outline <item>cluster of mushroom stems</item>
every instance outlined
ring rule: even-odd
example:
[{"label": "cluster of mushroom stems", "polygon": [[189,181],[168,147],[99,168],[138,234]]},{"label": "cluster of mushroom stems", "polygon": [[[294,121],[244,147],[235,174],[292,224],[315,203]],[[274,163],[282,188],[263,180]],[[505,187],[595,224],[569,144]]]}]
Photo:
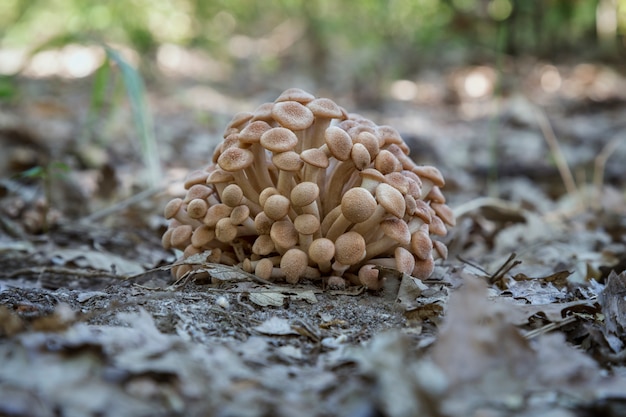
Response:
[{"label": "cluster of mushroom stems", "polygon": [[[430,236],[444,236],[455,221],[440,189],[445,185],[439,170],[432,166],[417,165],[408,155],[410,150],[397,131],[389,126],[379,126],[358,114],[350,114],[328,98],[317,98],[301,89],[285,90],[274,102],[262,104],[253,113],[243,112],[235,115],[226,128],[223,141],[215,150],[211,164],[205,169],[191,172],[185,181],[186,197],[172,199],[164,209],[169,226],[162,239],[164,247],[182,250],[182,258],[205,252],[209,262],[235,265],[266,280],[283,280],[294,284],[303,279],[322,280],[330,287],[341,287],[349,283],[364,285],[376,290],[382,285],[377,266],[383,266],[424,279],[432,274],[435,259],[447,257],[447,246]],[[172,270],[178,278],[202,266],[182,264]]]}]

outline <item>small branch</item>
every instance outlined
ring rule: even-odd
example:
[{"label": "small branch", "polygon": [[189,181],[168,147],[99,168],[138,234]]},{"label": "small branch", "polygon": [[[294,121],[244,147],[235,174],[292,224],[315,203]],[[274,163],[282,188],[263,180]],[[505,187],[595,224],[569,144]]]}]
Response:
[{"label": "small branch", "polygon": [[536,109],[536,115],[537,121],[552,154],[567,192],[572,197],[576,197],[578,194],[578,189],[575,181],[566,159],[559,145],[558,140],[546,115],[540,109]]},{"label": "small branch", "polygon": [[607,143],[596,157],[594,161],[594,174],[593,181],[595,197],[592,202],[592,207],[595,209],[599,209],[601,204],[601,198],[604,180],[604,175],[606,167],[606,164],[611,155],[615,152],[621,142],[621,138],[616,137],[611,142]]}]

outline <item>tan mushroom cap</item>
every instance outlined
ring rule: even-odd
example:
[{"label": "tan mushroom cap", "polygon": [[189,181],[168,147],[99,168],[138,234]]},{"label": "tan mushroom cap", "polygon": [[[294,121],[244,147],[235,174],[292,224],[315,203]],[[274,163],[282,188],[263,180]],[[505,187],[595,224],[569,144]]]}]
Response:
[{"label": "tan mushroom cap", "polygon": [[276,103],[280,102],[289,101],[295,101],[302,104],[306,104],[314,100],[315,96],[301,89],[297,88],[289,88],[281,93],[275,101]]},{"label": "tan mushroom cap", "polygon": [[280,194],[276,188],[272,187],[266,187],[259,195],[259,205],[264,206],[267,199],[268,198],[272,195]]},{"label": "tan mushroom cap", "polygon": [[271,278],[274,267],[272,261],[268,258],[264,258],[259,260],[255,267],[254,274],[260,278],[267,280]]},{"label": "tan mushroom cap", "polygon": [[365,255],[366,243],[363,237],[358,233],[350,231],[338,237],[335,242],[335,260],[344,265],[352,265],[361,261]]},{"label": "tan mushroom cap", "polygon": [[383,149],[377,154],[375,161],[375,168],[384,175],[401,170],[402,166],[398,160],[389,150]]},{"label": "tan mushroom cap", "polygon": [[412,253],[417,257],[422,260],[426,259],[431,255],[433,247],[433,243],[428,234],[428,225],[423,225],[418,231],[414,232],[411,236],[411,241],[410,245]]},{"label": "tan mushroom cap", "polygon": [[341,108],[333,101],[327,98],[317,98],[306,104],[306,107],[310,109],[316,118],[318,117],[325,118],[344,118],[344,113]]},{"label": "tan mushroom cap", "polygon": [[414,255],[409,251],[403,247],[397,247],[394,252],[395,266],[397,271],[411,275],[415,267],[416,261]]},{"label": "tan mushroom cap", "polygon": [[205,184],[207,178],[209,174],[206,170],[196,170],[191,172],[186,176],[184,184],[185,189],[189,190],[193,185],[201,184]]},{"label": "tan mushroom cap", "polygon": [[252,250],[254,254],[262,256],[266,256],[275,251],[275,245],[273,240],[269,234],[260,234],[256,239],[252,247]]},{"label": "tan mushroom cap", "polygon": [[230,215],[230,219],[232,224],[237,225],[244,223],[249,218],[250,214],[250,208],[245,205],[240,205],[235,207],[234,207]]},{"label": "tan mushroom cap", "polygon": [[452,226],[456,226],[456,219],[452,210],[448,206],[444,204],[432,203],[431,206],[435,212],[437,216],[443,220],[446,225]]},{"label": "tan mushroom cap", "polygon": [[191,243],[192,230],[193,232],[192,226],[184,224],[186,225],[181,225],[175,228],[172,232],[170,238],[171,246],[175,248],[182,249]]},{"label": "tan mushroom cap", "polygon": [[297,231],[302,234],[307,235],[311,235],[318,231],[320,227],[320,222],[318,218],[312,214],[302,214],[297,216],[294,220],[294,226]]},{"label": "tan mushroom cap", "polygon": [[326,238],[317,238],[310,244],[308,252],[310,259],[314,262],[318,264],[329,263],[335,255],[335,244],[330,240]]},{"label": "tan mushroom cap", "polygon": [[379,279],[379,271],[375,265],[370,264],[366,264],[359,269],[358,276],[360,283],[367,288],[375,291],[381,289],[383,283],[381,279]]},{"label": "tan mushroom cap", "polygon": [[197,248],[201,248],[210,242],[215,238],[215,233],[213,229],[205,225],[202,225],[194,230],[191,239],[191,244]]},{"label": "tan mushroom cap", "polygon": [[274,222],[271,218],[269,218],[265,212],[261,212],[257,214],[254,220],[255,229],[260,236],[265,234],[269,235],[271,227]]},{"label": "tan mushroom cap", "polygon": [[303,150],[300,154],[301,159],[306,163],[315,167],[320,168],[327,168],[329,164],[329,160],[325,153],[319,149],[315,148]]},{"label": "tan mushroom cap", "polygon": [[265,202],[263,209],[265,213],[270,219],[275,220],[279,220],[285,217],[289,212],[290,206],[290,202],[288,198],[280,194],[276,194],[268,197]]},{"label": "tan mushroom cap", "polygon": [[434,185],[438,187],[442,187],[445,185],[445,181],[440,171],[436,167],[430,166],[416,166],[411,170],[421,178],[427,179],[431,181]]},{"label": "tan mushroom cap", "polygon": [[341,203],[341,211],[344,217],[351,223],[360,223],[368,219],[374,212],[377,206],[376,200],[370,192],[363,188],[359,187],[348,189],[342,198]]},{"label": "tan mushroom cap", "polygon": [[298,138],[293,131],[283,127],[275,127],[265,132],[261,137],[260,142],[263,147],[275,153],[279,153],[293,150],[297,144]]},{"label": "tan mushroom cap", "polygon": [[403,218],[406,210],[406,203],[401,193],[391,186],[385,183],[380,183],[376,189],[376,199],[380,205],[384,207],[386,211],[399,218]]},{"label": "tan mushroom cap", "polygon": [[254,115],[249,112],[240,112],[235,114],[228,124],[225,130],[225,137],[235,131],[239,131],[242,126],[250,120],[251,120]]},{"label": "tan mushroom cap", "polygon": [[219,157],[217,162],[221,169],[225,170],[223,171],[234,172],[239,171],[248,167],[251,165],[254,159],[253,154],[249,150],[237,148],[232,147],[225,150]]},{"label": "tan mushroom cap", "polygon": [[218,221],[215,226],[215,235],[218,240],[224,243],[230,242],[237,237],[237,227],[231,222],[230,217],[226,217],[219,220]]},{"label": "tan mushroom cap", "polygon": [[392,239],[402,245],[408,245],[411,241],[411,234],[408,226],[406,222],[398,218],[389,218],[384,220],[380,223],[380,227],[384,234]]},{"label": "tan mushroom cap", "polygon": [[297,248],[293,248],[286,251],[282,257],[280,263],[280,267],[285,276],[287,282],[293,284],[297,283],[306,270],[308,265],[308,257],[306,253]]},{"label": "tan mushroom cap", "polygon": [[241,143],[247,144],[258,143],[262,135],[267,131],[271,129],[271,126],[267,122],[260,120],[256,120],[247,125],[238,135],[238,138]]},{"label": "tan mushroom cap", "polygon": [[260,105],[255,109],[253,118],[250,120],[251,122],[258,121],[263,121],[271,124],[275,121],[272,116],[272,111],[274,104],[273,102],[268,102]]},{"label": "tan mushroom cap", "polygon": [[356,169],[360,171],[364,169],[370,165],[371,161],[370,153],[364,145],[360,143],[357,143],[352,146],[351,157],[352,161]]},{"label": "tan mushroom cap", "polygon": [[302,207],[310,204],[314,202],[318,198],[319,194],[319,187],[316,183],[310,182],[302,182],[297,185],[291,190],[290,197],[292,204],[296,207]]},{"label": "tan mushroom cap", "polygon": [[356,137],[354,142],[362,144],[367,150],[372,160],[376,158],[380,150],[379,141],[377,137],[373,134],[369,132],[365,131],[359,133]]},{"label": "tan mushroom cap", "polygon": [[282,220],[274,223],[271,228],[270,235],[275,244],[277,248],[288,249],[293,247],[297,245],[298,241],[298,234],[292,222],[288,220]]},{"label": "tan mushroom cap", "polygon": [[272,116],[282,126],[293,131],[297,131],[306,129],[312,125],[315,120],[315,116],[311,110],[300,103],[293,101],[282,101],[275,104],[272,110]]},{"label": "tan mushroom cap", "polygon": [[273,155],[272,161],[277,168],[284,171],[290,172],[294,172],[298,171],[302,167],[303,163],[298,153],[293,151],[288,151],[279,153]]},{"label": "tan mushroom cap", "polygon": [[208,209],[208,205],[206,201],[202,199],[196,198],[188,202],[186,210],[189,216],[194,219],[202,219],[206,214]]},{"label": "tan mushroom cap", "polygon": [[222,192],[220,197],[222,202],[223,203],[230,207],[234,207],[239,206],[243,198],[243,192],[241,188],[236,184],[231,184],[226,186]]},{"label": "tan mushroom cap", "polygon": [[332,156],[341,161],[344,161],[350,158],[353,143],[352,140],[346,131],[336,126],[330,126],[325,132],[325,138],[326,144],[332,155]]}]

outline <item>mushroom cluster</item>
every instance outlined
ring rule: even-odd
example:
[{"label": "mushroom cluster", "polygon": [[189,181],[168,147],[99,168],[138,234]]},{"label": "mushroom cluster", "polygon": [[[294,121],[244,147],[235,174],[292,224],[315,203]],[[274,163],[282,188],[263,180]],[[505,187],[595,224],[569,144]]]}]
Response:
[{"label": "mushroom cluster", "polygon": [[[339,287],[349,282],[377,289],[381,286],[378,266],[386,266],[425,280],[434,269],[434,259],[447,257],[447,247],[430,236],[444,236],[455,221],[440,189],[445,183],[440,171],[434,167],[417,165],[408,155],[410,150],[397,131],[389,126],[379,126],[358,114],[350,114],[328,98],[317,98],[301,89],[287,89],[272,103],[264,103],[251,113],[246,112],[235,115],[226,128],[223,141],[214,152],[212,162],[206,169],[191,172],[185,181],[186,197],[172,199],[165,208],[165,216],[170,222],[162,240],[164,248],[181,249],[183,258],[206,251],[210,262],[235,265],[264,279],[296,283],[301,279],[325,279],[328,286]],[[182,263],[173,269],[175,276],[180,277],[197,267]]]}]

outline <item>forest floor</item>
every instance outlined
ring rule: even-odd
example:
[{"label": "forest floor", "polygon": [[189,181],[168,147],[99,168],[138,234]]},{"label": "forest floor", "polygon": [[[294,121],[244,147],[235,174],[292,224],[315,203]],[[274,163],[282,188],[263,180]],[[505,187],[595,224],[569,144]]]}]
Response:
[{"label": "forest floor", "polygon": [[557,89],[529,65],[524,76],[505,80],[501,95],[470,98],[458,84],[476,68],[426,78],[411,102],[386,99],[376,111],[359,108],[349,97],[329,97],[346,108],[399,129],[417,162],[438,166],[448,181],[443,191],[458,220],[446,239],[450,253],[426,282],[390,274],[383,290],[372,293],[357,287],[332,292],[311,284],[265,286],[229,267],[211,266],[212,282],[192,280],[174,283],[167,268],[176,258],[159,243],[166,224],[161,213],[165,202],[182,192],[181,182],[187,171],[205,167],[227,121],[236,111],[251,110],[281,92],[270,88],[243,99],[206,86],[172,81],[148,88],[165,180],[155,189],[148,188],[127,102],[122,99],[92,117],[89,81],[20,79],[16,96],[0,105],[0,416],[355,416],[626,416],[626,156],[626,76],[599,64],[562,66]]}]

